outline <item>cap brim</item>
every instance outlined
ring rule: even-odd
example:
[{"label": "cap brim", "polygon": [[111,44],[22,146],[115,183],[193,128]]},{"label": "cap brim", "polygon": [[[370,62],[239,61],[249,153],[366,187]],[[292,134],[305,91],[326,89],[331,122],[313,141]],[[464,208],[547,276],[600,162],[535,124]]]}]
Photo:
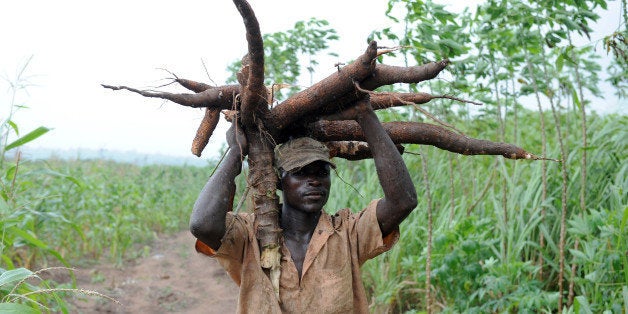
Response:
[{"label": "cap brim", "polygon": [[319,157],[313,156],[311,157],[313,158],[308,158],[302,159],[293,163],[289,163],[288,165],[285,165],[281,168],[285,171],[292,171],[300,169],[307,165],[317,161],[322,161],[327,163],[334,169],[336,169],[336,165],[328,159],[324,159]]}]

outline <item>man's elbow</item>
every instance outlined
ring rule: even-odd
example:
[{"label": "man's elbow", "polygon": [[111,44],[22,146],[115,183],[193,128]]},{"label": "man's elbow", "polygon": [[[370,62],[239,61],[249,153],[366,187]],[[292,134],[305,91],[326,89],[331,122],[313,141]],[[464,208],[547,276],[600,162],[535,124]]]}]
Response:
[{"label": "man's elbow", "polygon": [[197,238],[202,237],[207,234],[207,230],[206,232],[205,227],[197,218],[196,220],[194,216],[192,216],[190,220],[189,227],[189,229],[193,236]]},{"label": "man's elbow", "polygon": [[[217,250],[220,246],[221,240],[225,233],[224,216],[221,220],[215,217],[211,218],[206,217],[204,218],[192,214],[189,225],[189,229],[192,235],[197,239],[210,246],[212,249]],[[223,221],[222,224],[216,221]]]},{"label": "man's elbow", "polygon": [[200,211],[195,208],[190,217],[189,229],[193,236],[197,238],[205,238],[211,236],[213,227],[211,223],[211,220],[203,216]]},{"label": "man's elbow", "polygon": [[416,208],[418,204],[418,200],[415,188],[411,190],[409,190],[404,200],[404,202],[401,206],[409,212],[410,212]]}]

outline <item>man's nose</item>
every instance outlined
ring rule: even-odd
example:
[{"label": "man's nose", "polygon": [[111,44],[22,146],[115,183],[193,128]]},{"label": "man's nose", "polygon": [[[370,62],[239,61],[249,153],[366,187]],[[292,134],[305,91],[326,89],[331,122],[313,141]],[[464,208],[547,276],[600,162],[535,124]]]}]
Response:
[{"label": "man's nose", "polygon": [[309,176],[307,182],[310,185],[314,186],[318,186],[322,183],[321,182],[316,176]]}]

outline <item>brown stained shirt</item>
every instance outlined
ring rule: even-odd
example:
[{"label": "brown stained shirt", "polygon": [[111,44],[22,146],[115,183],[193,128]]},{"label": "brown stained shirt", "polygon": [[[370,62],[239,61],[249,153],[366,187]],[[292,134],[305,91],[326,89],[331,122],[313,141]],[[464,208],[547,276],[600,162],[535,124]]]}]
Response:
[{"label": "brown stained shirt", "polygon": [[254,233],[252,214],[227,215],[227,231],[217,252],[197,240],[197,251],[215,257],[240,288],[237,313],[368,313],[368,304],[360,273],[360,266],[366,261],[388,250],[395,244],[399,237],[398,229],[383,239],[376,216],[376,208],[377,200],[373,200],[362,212],[354,214],[348,209],[341,210],[333,216],[323,213],[313,234],[304,259],[302,278],[299,280],[297,269],[286,246],[282,245],[280,288],[281,304],[277,300],[270,281],[259,263],[260,252]]}]

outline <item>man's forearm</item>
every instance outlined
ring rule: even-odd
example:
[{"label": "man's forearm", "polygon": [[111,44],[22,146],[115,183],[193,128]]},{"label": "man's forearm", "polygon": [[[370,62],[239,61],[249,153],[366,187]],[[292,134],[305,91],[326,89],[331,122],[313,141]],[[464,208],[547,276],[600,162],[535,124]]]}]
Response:
[{"label": "man's forearm", "polygon": [[361,113],[356,120],[360,125],[373,156],[378,176],[385,196],[378,208],[378,219],[382,231],[385,235],[394,230],[412,210],[416,205],[417,200],[415,188],[403,159],[390,138],[385,131],[375,113],[371,110]]},{"label": "man's forearm", "polygon": [[202,190],[194,205],[190,220],[190,230],[194,236],[214,249],[220,248],[220,241],[224,235],[226,229],[225,224],[225,217],[228,211],[232,210],[234,197],[236,188],[235,181],[235,177],[241,172],[242,160],[238,149],[230,149],[225,158],[219,166],[215,173],[210,178]]}]

